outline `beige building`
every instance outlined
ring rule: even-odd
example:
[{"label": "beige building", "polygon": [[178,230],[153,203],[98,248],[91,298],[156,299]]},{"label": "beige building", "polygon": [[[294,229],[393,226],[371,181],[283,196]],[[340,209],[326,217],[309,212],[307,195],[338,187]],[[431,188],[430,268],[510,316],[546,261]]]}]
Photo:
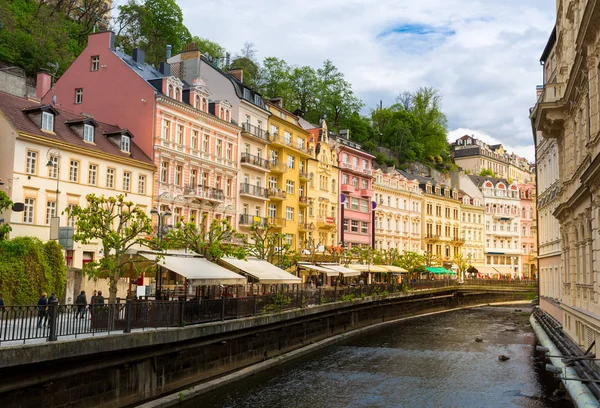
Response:
[{"label": "beige building", "polygon": [[375,213],[375,238],[376,248],[386,250],[395,249],[402,253],[408,251],[421,253],[421,213],[424,193],[420,190],[418,180],[406,178],[395,170],[386,172],[379,168],[374,173],[373,189],[377,206]]},{"label": "beige building", "polygon": [[459,191],[459,199],[461,202],[461,219],[460,230],[461,238],[465,241],[462,250],[462,254],[468,261],[471,266],[478,268],[485,265],[484,250],[484,243],[485,233],[484,229],[485,211],[484,204],[477,195],[471,196],[463,191]]},{"label": "beige building", "polygon": [[[600,334],[600,304],[598,271],[600,267],[598,255],[599,244],[600,162],[600,79],[598,67],[600,63],[600,26],[592,19],[600,13],[600,5],[591,2],[568,0],[557,3],[555,54],[550,63],[557,68],[551,70],[550,78],[545,74],[545,83],[531,115],[534,130],[541,133],[541,138],[556,141],[558,156],[558,177],[557,206],[552,215],[558,219],[560,227],[562,272],[561,277],[560,307],[562,311],[562,330],[584,349],[590,346]],[[548,228],[547,224],[540,222],[540,230]],[[591,353],[598,353],[597,345],[591,349]],[[539,193],[545,195],[549,187]],[[553,235],[546,230],[544,234]]]}]

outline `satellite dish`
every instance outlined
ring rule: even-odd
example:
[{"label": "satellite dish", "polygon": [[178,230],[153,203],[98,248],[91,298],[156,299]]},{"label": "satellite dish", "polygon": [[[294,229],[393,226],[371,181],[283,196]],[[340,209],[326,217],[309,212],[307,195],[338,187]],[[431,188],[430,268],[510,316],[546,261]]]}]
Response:
[{"label": "satellite dish", "polygon": [[14,203],[12,207],[12,211],[16,212],[20,212],[24,211],[24,203],[18,202],[16,203]]}]

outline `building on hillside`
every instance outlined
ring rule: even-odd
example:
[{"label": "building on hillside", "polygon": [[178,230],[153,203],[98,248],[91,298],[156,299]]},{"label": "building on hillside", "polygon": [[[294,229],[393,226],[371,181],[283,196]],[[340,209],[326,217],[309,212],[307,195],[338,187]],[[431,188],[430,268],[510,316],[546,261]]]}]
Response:
[{"label": "building on hillside", "polygon": [[[236,227],[238,164],[238,144],[240,128],[232,122],[232,105],[226,100],[213,97],[204,79],[197,77],[188,83],[171,74],[169,65],[163,63],[158,71],[145,63],[143,50],[134,49],[132,57],[114,48],[114,33],[103,32],[89,36],[88,45],[57,82],[52,92],[44,91],[44,101],[49,104],[55,94],[57,105],[75,112],[83,112],[108,123],[118,123],[136,135],[139,146],[154,162],[158,170],[156,178],[152,182],[154,186],[154,206],[164,212],[169,211],[172,215],[165,218],[165,224],[175,226],[179,221],[188,220],[211,222],[214,218],[227,220]],[[43,82],[49,89],[49,79]]]},{"label": "building on hillside", "polygon": [[423,194],[416,179],[409,179],[394,170],[386,172],[381,169],[374,170],[373,187],[377,207],[375,211],[375,238],[376,248],[385,250],[396,249],[401,254],[408,251],[421,253],[421,209],[423,201]]},{"label": "building on hillside", "polygon": [[484,170],[490,170],[495,173],[497,177],[506,179],[520,183],[528,183],[533,181],[533,175],[530,170],[530,164],[527,159],[518,156],[513,153],[509,154],[501,144],[493,145],[489,145],[473,136],[465,135],[455,141],[451,146],[451,154],[456,165],[474,175],[478,175]]},{"label": "building on hillside", "polygon": [[316,249],[322,252],[328,247],[338,246],[339,199],[339,172],[337,154],[334,147],[330,144],[328,127],[325,120],[321,119],[319,127],[310,123],[300,117],[299,122],[308,133],[309,146],[314,154],[307,160],[309,177],[308,188],[308,206],[306,222],[308,223],[308,238]]},{"label": "building on hillside", "polygon": [[[589,353],[598,353],[599,347],[595,341],[600,334],[599,281],[596,274],[600,267],[598,256],[600,219],[598,208],[600,203],[600,74],[598,67],[600,56],[600,26],[594,21],[600,12],[600,5],[594,2],[567,1],[557,2],[556,35],[555,45],[550,45],[552,55],[544,53],[542,61],[546,62],[551,57],[550,67],[545,71],[543,88],[539,92],[539,98],[531,113],[533,127],[544,139],[556,141],[558,156],[558,176],[557,207],[553,214],[559,221],[562,246],[562,268],[560,302],[562,313],[562,331],[584,350],[590,348]],[[545,237],[552,237],[552,231],[544,231]],[[540,217],[540,228],[547,228],[547,224],[543,223]],[[553,191],[551,187],[539,195],[540,199],[548,190]]]},{"label": "building on hillside", "polygon": [[[557,139],[552,137],[543,137],[543,131],[535,128],[537,108],[532,111],[532,129],[536,152],[536,167],[537,175],[536,180],[537,196],[536,205],[538,244],[538,278],[540,294],[540,307],[561,323],[563,319],[563,313],[560,309],[560,303],[563,287],[561,283],[562,269],[561,253],[560,226],[558,219],[553,215],[559,203],[558,195],[560,187],[559,182],[559,156]],[[538,88],[538,99],[543,95],[546,84],[552,87],[557,75],[556,62],[556,30],[554,28],[540,59],[543,65],[543,85]]]},{"label": "building on hillside", "polygon": [[535,205],[536,193],[535,185],[531,184],[523,184],[518,186],[520,198],[520,218],[521,240],[522,253],[521,257],[522,275],[529,279],[535,279],[537,276],[537,256],[536,209]]},{"label": "building on hillside", "polygon": [[215,100],[228,101],[231,105],[231,120],[241,126],[241,136],[238,140],[239,152],[236,159],[240,166],[239,186],[237,206],[239,231],[250,236],[249,226],[256,223],[265,226],[270,224],[278,228],[284,227],[286,223],[284,213],[280,211],[266,213],[271,197],[283,196],[280,186],[277,191],[268,192],[267,175],[283,174],[287,169],[287,163],[280,161],[270,161],[268,157],[268,147],[270,143],[268,129],[269,112],[263,100],[262,96],[243,82],[243,70],[239,69],[228,72],[220,68],[219,61],[209,60],[194,44],[190,44],[179,54],[168,58],[169,67],[174,75],[191,84],[199,78],[206,82],[211,91],[210,97]]},{"label": "building on hillside", "polygon": [[[152,179],[156,168],[151,160],[135,143],[136,135],[123,127],[107,124],[84,115],[77,115],[50,105],[0,92],[0,148],[5,154],[0,163],[0,175],[5,183],[6,191],[12,202],[25,204],[22,212],[5,211],[3,217],[12,227],[11,237],[32,236],[44,241],[59,238],[51,235],[51,225],[58,219],[60,227],[74,227],[74,219],[67,216],[63,211],[76,205],[86,206],[86,194],[110,196],[122,194],[149,215],[152,208]],[[102,257],[101,246],[98,242],[86,244],[61,241],[64,246],[67,266],[78,268]]]},{"label": "building on hillside", "polygon": [[426,254],[436,257],[441,265],[448,268],[452,266],[454,256],[459,254],[464,243],[460,235],[460,217],[461,203],[458,196],[458,190],[427,177],[416,176],[406,172],[398,171],[408,179],[416,179],[423,193],[422,214],[422,242],[421,246]]},{"label": "building on hillside", "polygon": [[[269,193],[268,214],[272,225],[280,227],[286,244],[295,250],[300,250],[305,247],[309,232],[313,232],[314,226],[308,222],[308,183],[311,178],[308,168],[308,159],[313,157],[313,152],[308,143],[308,133],[299,123],[299,117],[287,111],[283,107],[281,98],[276,98],[266,102],[267,109],[271,112],[268,123],[269,135],[268,157],[272,163],[280,163],[285,165],[281,172],[275,170],[280,167],[273,166],[268,177],[268,189]],[[277,217],[282,214],[282,219]]]},{"label": "building on hillside", "polygon": [[374,194],[372,187],[372,160],[374,156],[363,150],[361,145],[350,140],[349,130],[341,130],[338,135],[330,133],[329,140],[334,145],[338,155],[338,166],[340,170],[340,192],[344,197],[339,216],[343,224],[339,235],[341,243],[349,248],[356,246],[374,246],[374,235],[372,229]]},{"label": "building on hillside", "polygon": [[492,275],[499,274],[506,279],[509,275],[513,278],[522,273],[521,260],[522,251],[521,247],[520,212],[520,200],[517,182],[510,183],[504,179],[469,175],[469,179],[482,191],[485,208],[485,266],[493,268]]},{"label": "building on hillside", "polygon": [[460,237],[465,241],[461,252],[463,256],[472,267],[479,268],[485,265],[484,250],[484,245],[485,233],[484,229],[485,211],[484,204],[479,195],[471,196],[462,190],[459,190],[458,197],[461,202],[461,212]]}]

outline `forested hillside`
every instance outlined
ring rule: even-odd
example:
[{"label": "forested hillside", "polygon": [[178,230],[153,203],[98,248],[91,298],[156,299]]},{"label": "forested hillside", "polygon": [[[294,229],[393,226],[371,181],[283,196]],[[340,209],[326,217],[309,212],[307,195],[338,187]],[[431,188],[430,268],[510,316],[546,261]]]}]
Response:
[{"label": "forested hillside", "polygon": [[[240,51],[227,50],[215,42],[192,33],[183,23],[183,12],[174,0],[129,1],[112,11],[113,18],[105,23],[102,19],[106,11],[103,0],[64,0],[60,1],[13,0],[0,2],[0,62],[21,67],[31,76],[43,70],[59,76],[85,47],[88,35],[97,30],[110,29],[116,33],[116,45],[128,52],[137,47],[144,50],[148,62],[156,65],[165,59],[167,43],[171,45],[176,55],[186,43],[195,42],[205,54],[229,64],[228,68],[243,68],[245,82],[257,89],[266,97],[282,97],[285,108],[293,112],[298,109],[304,112],[304,119],[317,124],[320,117],[325,115],[329,128],[335,131],[345,128],[350,129],[350,138],[363,144],[365,149],[375,154],[378,162],[391,165],[419,161],[443,168],[449,161],[448,147],[446,142],[447,120],[441,109],[441,95],[437,90],[425,87],[413,92],[400,92],[394,105],[368,107],[354,92],[351,84],[331,60],[324,61],[320,67],[290,64],[277,56],[270,56],[259,61],[254,43],[245,43]],[[378,151],[378,146],[387,148],[387,157]]]}]

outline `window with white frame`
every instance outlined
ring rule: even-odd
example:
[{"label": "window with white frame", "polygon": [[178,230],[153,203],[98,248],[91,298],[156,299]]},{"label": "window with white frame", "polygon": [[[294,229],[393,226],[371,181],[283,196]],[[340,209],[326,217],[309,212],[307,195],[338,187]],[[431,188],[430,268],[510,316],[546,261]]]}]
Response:
[{"label": "window with white frame", "polygon": [[190,146],[193,150],[197,150],[198,148],[198,131],[196,130],[192,130],[191,135]]},{"label": "window with white frame", "polygon": [[183,167],[180,165],[176,165],[175,170],[175,185],[180,186],[181,186],[182,180]]},{"label": "window with white frame", "polygon": [[97,183],[97,169],[98,171],[97,165],[93,164],[90,164],[88,168],[88,184],[92,185],[96,185]]},{"label": "window with white frame", "polygon": [[131,173],[126,171],[123,174],[123,190],[126,191],[130,191],[131,183]]},{"label": "window with white frame", "polygon": [[164,183],[168,183],[168,178],[169,166],[168,162],[164,161],[161,162],[160,177],[160,182]]},{"label": "window with white frame", "polygon": [[145,194],[146,180],[146,176],[144,175],[139,175],[138,180],[138,194]]},{"label": "window with white frame", "polygon": [[348,184],[349,180],[349,176],[347,174],[343,174],[342,177],[342,184]]},{"label": "window with white frame", "polygon": [[131,144],[130,137],[122,134],[120,144],[121,151],[129,153]]},{"label": "window with white frame", "polygon": [[218,157],[222,157],[222,140],[218,139],[217,138],[216,145],[216,156]]},{"label": "window with white frame", "polygon": [[82,88],[78,88],[76,89],[75,90],[75,104],[81,104],[83,101],[83,90]]},{"label": "window with white frame", "polygon": [[274,125],[271,125],[270,127],[270,131],[272,135],[277,135],[278,133],[278,127]]},{"label": "window with white frame", "polygon": [[202,144],[202,152],[206,154],[210,153],[209,152],[209,136],[208,134],[204,134]]},{"label": "window with white frame", "polygon": [[84,129],[83,135],[84,141],[92,143],[94,142],[94,126],[88,124],[84,124]]},{"label": "window with white frame", "polygon": [[361,233],[366,234],[368,233],[368,223],[366,222],[361,222]]},{"label": "window with white frame", "polygon": [[99,63],[100,57],[96,55],[91,57],[91,71],[98,71],[99,69]]},{"label": "window with white frame", "polygon": [[295,182],[291,180],[287,180],[286,183],[286,193],[289,194],[294,194],[295,186]]},{"label": "window with white frame", "polygon": [[292,142],[292,136],[290,132],[286,131],[284,131],[284,142],[287,144],[291,144]]},{"label": "window with white frame", "polygon": [[58,178],[58,173],[59,159],[58,155],[52,155],[49,160],[52,164],[48,169],[48,174],[49,178],[55,179]]},{"label": "window with white frame", "polygon": [[[70,227],[74,228],[75,226],[76,217],[74,216],[68,216],[67,221],[67,226]],[[71,214],[71,213],[75,207],[75,204],[71,203],[69,205],[68,203],[69,214]]]},{"label": "window with white frame", "polygon": [[275,218],[277,215],[277,209],[276,204],[269,204],[268,207],[268,216],[272,218]]},{"label": "window with white frame", "polygon": [[56,201],[52,201],[48,200],[47,202],[46,213],[45,223],[46,225],[50,225],[51,219],[56,216]]},{"label": "window with white frame", "polygon": [[184,126],[182,125],[177,125],[176,136],[176,144],[182,145],[183,144]]},{"label": "window with white frame", "polygon": [[230,161],[232,160],[233,146],[231,143],[227,143],[226,152],[226,159]]},{"label": "window with white frame", "polygon": [[27,152],[26,169],[26,173],[29,174],[36,174],[37,172],[37,161],[38,153],[34,151],[28,150]]},{"label": "window with white frame", "polygon": [[364,212],[368,212],[368,201],[366,200],[361,200],[361,211]]},{"label": "window with white frame", "polygon": [[273,190],[278,188],[277,177],[275,176],[269,176],[269,189],[271,189]]},{"label": "window with white frame", "polygon": [[162,139],[169,140],[170,136],[170,121],[165,119],[163,119],[162,128]]},{"label": "window with white frame", "polygon": [[294,217],[294,208],[292,207],[286,207],[286,220],[293,221]]},{"label": "window with white frame", "polygon": [[359,230],[359,221],[355,220],[351,220],[351,232],[358,232]]},{"label": "window with white frame", "polygon": [[115,175],[115,169],[113,168],[107,168],[106,179],[106,187],[110,189],[113,189],[114,187]]},{"label": "window with white frame", "polygon": [[295,157],[290,155],[288,155],[287,158],[287,167],[290,169],[294,169],[295,167]]},{"label": "window with white frame", "polygon": [[361,187],[364,191],[364,189],[368,189],[368,181],[366,179],[362,179],[361,182]]},{"label": "window with white frame", "polygon": [[53,114],[49,112],[43,111],[42,114],[42,130],[50,131],[54,131],[54,116]]},{"label": "window with white frame", "polygon": [[287,246],[292,247],[293,245],[293,234],[285,234],[284,237],[284,241]]},{"label": "window with white frame", "polygon": [[75,160],[70,160],[69,175],[69,181],[72,182],[78,182],[79,170],[79,161]]},{"label": "window with white frame", "polygon": [[23,222],[29,224],[33,224],[34,222],[35,204],[35,199],[31,198],[25,198],[24,203],[23,218]]},{"label": "window with white frame", "polygon": [[359,199],[354,197],[352,198],[351,199],[351,209],[354,210],[359,210]]}]

